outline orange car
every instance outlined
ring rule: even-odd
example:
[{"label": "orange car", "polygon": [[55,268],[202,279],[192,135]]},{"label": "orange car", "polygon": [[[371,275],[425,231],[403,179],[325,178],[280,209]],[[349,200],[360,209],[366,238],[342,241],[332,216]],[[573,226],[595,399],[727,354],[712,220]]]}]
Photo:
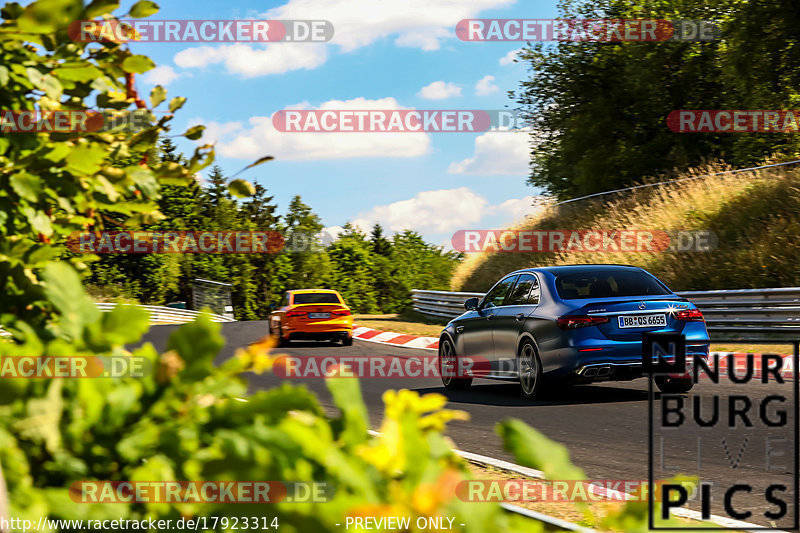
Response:
[{"label": "orange car", "polygon": [[279,345],[284,346],[291,340],[304,339],[341,341],[344,346],[352,345],[353,316],[338,291],[326,289],[304,289],[286,291],[280,308],[274,310],[270,313],[269,322],[270,334],[279,336]]}]

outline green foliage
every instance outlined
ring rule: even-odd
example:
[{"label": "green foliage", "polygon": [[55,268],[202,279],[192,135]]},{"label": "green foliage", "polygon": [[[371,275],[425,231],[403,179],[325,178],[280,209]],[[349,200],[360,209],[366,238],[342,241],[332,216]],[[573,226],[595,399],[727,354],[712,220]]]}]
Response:
[{"label": "green foliage", "polygon": [[566,0],[559,5],[564,18],[713,19],[722,29],[722,39],[710,42],[667,41],[663,42],[591,43],[563,42],[553,45],[536,44],[525,50],[522,57],[530,65],[531,77],[522,83],[517,101],[536,129],[536,147],[532,153],[532,172],[529,183],[566,198],[633,185],[642,180],[721,158],[737,166],[758,162],[777,152],[795,156],[800,150],[797,136],[780,133],[754,134],[673,133],[667,128],[666,118],[670,111],[684,109],[796,109],[799,99],[797,66],[798,60],[797,13],[793,6],[779,0],[752,2],[740,0],[648,0],[643,2]]}]

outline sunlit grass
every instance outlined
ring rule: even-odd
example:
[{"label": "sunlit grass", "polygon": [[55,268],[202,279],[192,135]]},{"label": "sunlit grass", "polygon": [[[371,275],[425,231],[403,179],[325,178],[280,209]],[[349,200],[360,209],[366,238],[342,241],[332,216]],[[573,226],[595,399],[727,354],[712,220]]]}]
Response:
[{"label": "sunlit grass", "polygon": [[[678,231],[711,230],[719,237],[719,246],[711,252],[591,252],[554,253],[492,252],[468,254],[455,273],[451,285],[453,290],[484,291],[501,276],[515,269],[550,265],[604,263],[630,264],[646,268],[676,290],[791,286],[800,283],[800,246],[796,243],[800,230],[800,171],[791,167],[723,175],[650,188],[597,199],[586,200],[544,209],[516,227],[527,230],[649,230]],[[708,165],[685,173],[677,178],[703,175],[729,169],[720,165]]]}]

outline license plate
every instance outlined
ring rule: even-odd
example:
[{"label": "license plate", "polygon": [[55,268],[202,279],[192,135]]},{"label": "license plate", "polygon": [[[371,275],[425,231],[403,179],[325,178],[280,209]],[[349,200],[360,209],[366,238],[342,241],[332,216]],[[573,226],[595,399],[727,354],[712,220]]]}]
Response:
[{"label": "license plate", "polygon": [[331,314],[326,312],[321,312],[317,313],[309,313],[309,318],[312,319],[325,319],[330,318]]},{"label": "license plate", "polygon": [[624,315],[618,317],[618,323],[620,328],[636,328],[659,327],[666,327],[666,314],[650,314],[648,315]]}]

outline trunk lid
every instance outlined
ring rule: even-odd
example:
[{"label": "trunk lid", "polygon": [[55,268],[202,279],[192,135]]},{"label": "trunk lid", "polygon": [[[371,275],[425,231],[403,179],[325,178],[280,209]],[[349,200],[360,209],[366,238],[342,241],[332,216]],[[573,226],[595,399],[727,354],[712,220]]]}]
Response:
[{"label": "trunk lid", "polygon": [[626,341],[641,340],[643,332],[652,332],[657,331],[673,333],[681,333],[686,322],[675,318],[678,311],[690,308],[689,302],[679,297],[653,298],[652,296],[636,299],[627,297],[600,302],[591,302],[576,310],[575,314],[579,315],[608,317],[609,321],[596,326],[605,337],[612,340]]}]

